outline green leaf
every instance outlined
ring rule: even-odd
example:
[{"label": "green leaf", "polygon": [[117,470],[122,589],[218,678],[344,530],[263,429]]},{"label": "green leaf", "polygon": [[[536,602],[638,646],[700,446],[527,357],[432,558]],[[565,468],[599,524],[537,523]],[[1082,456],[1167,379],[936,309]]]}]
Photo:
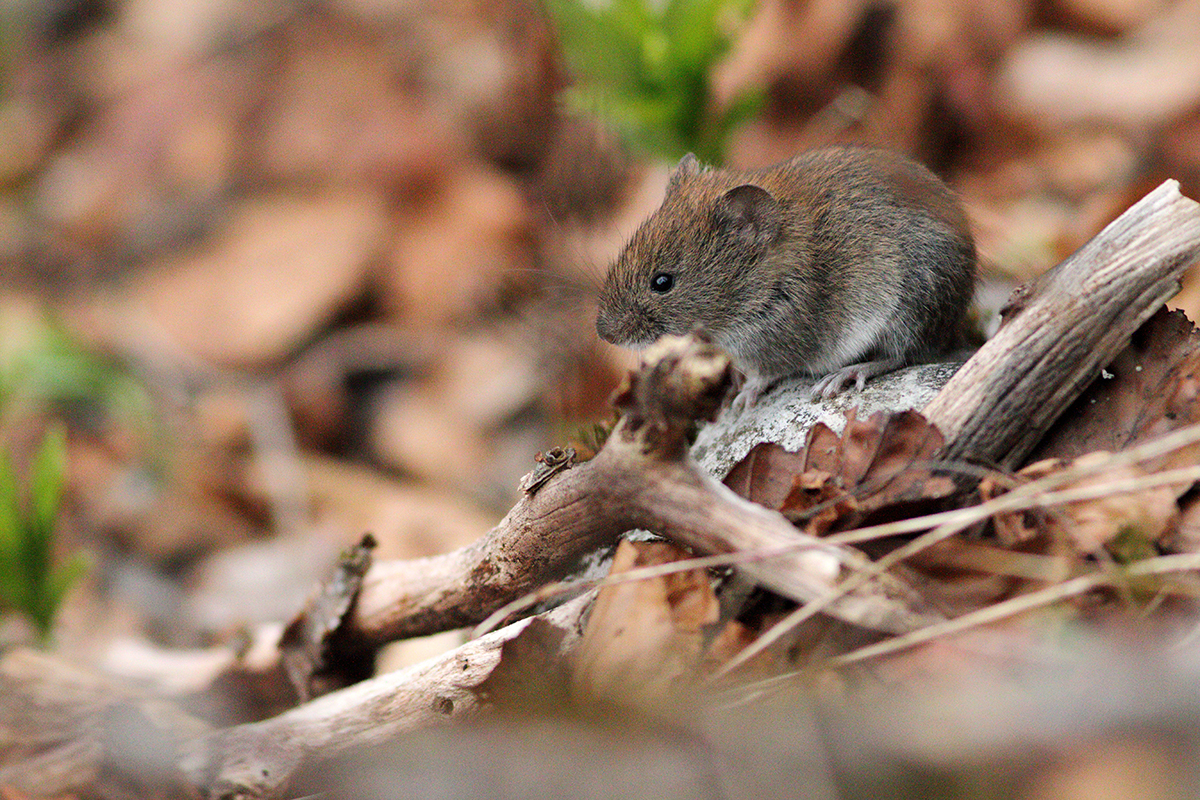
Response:
[{"label": "green leaf", "polygon": [[1126,526],[1121,529],[1116,537],[1106,544],[1106,548],[1118,564],[1127,565],[1151,558],[1159,554],[1153,541],[1147,538],[1141,530],[1133,526]]},{"label": "green leaf", "polygon": [[25,534],[24,519],[20,508],[11,458],[7,452],[0,452],[0,605],[21,611],[28,605],[28,584],[22,565],[22,554]]},{"label": "green leaf", "polygon": [[53,626],[54,619],[68,592],[88,570],[89,561],[82,553],[74,553],[48,575],[43,588],[37,608],[31,610],[30,616],[44,641],[48,637]]},{"label": "green leaf", "polygon": [[31,475],[30,520],[32,529],[38,536],[48,539],[52,536],[56,523],[63,492],[66,458],[66,430],[60,423],[48,428],[33,462]]},{"label": "green leaf", "polygon": [[629,24],[618,19],[619,15],[611,9],[593,9],[576,0],[548,0],[547,6],[555,20],[569,66],[577,73],[588,76],[591,81],[615,87],[630,87],[635,86],[641,71],[638,30],[629,30]]},{"label": "green leaf", "polygon": [[77,554],[57,569],[52,568],[53,538],[63,492],[66,456],[66,433],[62,425],[54,425],[47,430],[30,466],[28,477],[28,502],[23,504],[15,471],[8,453],[0,453],[0,607],[25,613],[44,637],[48,635],[58,608],[67,591],[86,565]]},{"label": "green leaf", "polygon": [[722,7],[728,4],[728,0],[675,0],[667,4],[664,16],[664,27],[673,40],[676,57],[680,62],[694,67],[704,67],[714,62],[724,49],[724,39],[717,27],[717,16]]},{"label": "green leaf", "polygon": [[0,452],[0,554],[6,553],[15,555],[19,550],[24,520],[21,511],[16,485],[16,481],[11,459],[7,452]]}]

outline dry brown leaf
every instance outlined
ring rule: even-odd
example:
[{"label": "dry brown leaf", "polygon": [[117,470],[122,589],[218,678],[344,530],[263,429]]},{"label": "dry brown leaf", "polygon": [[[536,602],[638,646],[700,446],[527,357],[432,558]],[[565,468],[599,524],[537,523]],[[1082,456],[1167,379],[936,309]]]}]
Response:
[{"label": "dry brown leaf", "polygon": [[202,446],[181,447],[171,452],[171,481],[154,481],[146,466],[137,462],[138,453],[121,449],[121,442],[91,440],[86,437],[70,438],[70,489],[78,500],[79,524],[93,537],[108,537],[139,558],[163,563],[262,536],[262,526],[242,497],[234,501],[242,473],[243,459]]},{"label": "dry brown leaf", "polygon": [[[1150,318],[1133,336],[1130,343],[1104,372],[1063,415],[1030,456],[1031,462],[1049,458],[1072,459],[1097,450],[1119,451],[1179,429],[1200,422],[1200,334],[1182,312],[1162,309]],[[1193,464],[1200,460],[1200,444],[1175,451],[1144,466],[1150,472]],[[1181,494],[1189,487],[1178,486],[1175,493]]]},{"label": "dry brown leaf", "polygon": [[811,427],[808,433],[804,453],[803,469],[820,471],[832,474],[841,474],[842,442],[839,435],[823,423],[818,422]]},{"label": "dry brown leaf", "polygon": [[[847,3],[830,0],[801,4],[790,3],[783,0],[771,0],[758,5],[755,14],[735,43],[728,58],[721,64],[714,77],[714,93],[719,104],[727,105],[749,87],[758,87],[788,76],[811,95],[827,96],[830,91],[831,74],[840,54],[853,34],[866,4],[861,2]],[[800,49],[791,45],[797,41],[804,41],[807,45]]]},{"label": "dry brown leaf", "polygon": [[[750,680],[756,675],[767,678],[820,662],[823,658],[852,649],[871,638],[871,634],[844,624],[825,615],[816,615],[790,628],[768,647],[738,667],[736,681]],[[795,610],[795,604],[762,590],[755,590],[733,619],[724,623],[711,639],[704,655],[704,672],[718,671],[766,633],[772,631]],[[809,684],[813,675],[796,678],[798,683]]]},{"label": "dry brown leaf", "polygon": [[[1005,547],[1012,547],[1046,533],[1045,512],[1040,509],[1031,509],[1018,512],[1003,512],[995,514],[992,518],[994,532],[999,543]],[[1058,459],[1048,459],[1028,467],[1030,473],[1024,473],[1022,479],[987,476],[979,484],[980,501],[986,502],[1005,494],[1013,485],[1040,477],[1052,469],[1060,469],[1063,462]]]},{"label": "dry brown leaf", "polygon": [[[429,487],[400,482],[375,470],[322,455],[302,454],[300,464],[311,501],[315,525],[347,545],[364,531],[372,532],[379,543],[376,558],[417,558],[446,552],[473,543],[496,523],[496,517],[485,512],[463,497]],[[266,486],[259,471],[251,476],[249,489],[261,498],[265,496]]]},{"label": "dry brown leaf", "polygon": [[[957,155],[963,138],[996,128],[990,114],[990,77],[997,54],[1005,51],[1029,23],[1028,3],[985,0],[906,0],[886,4],[824,0],[800,3],[780,0],[757,4],[757,13],[712,79],[718,104],[728,103],[741,89],[765,87],[771,101],[763,113],[738,129],[731,138],[731,161],[747,165],[762,165],[785,159],[799,150],[839,141],[865,142],[913,153],[938,170]],[[797,40],[807,45],[796,49]]]},{"label": "dry brown leaf", "polygon": [[[1109,451],[1121,451],[1200,421],[1200,334],[1182,312],[1161,309],[1134,334],[1130,343],[1064,414],[1031,455],[1031,462],[1017,473],[1020,481],[1029,481],[1077,465],[1087,465],[1107,457]],[[1081,553],[1095,553],[1126,531],[1147,542],[1157,542],[1171,549],[1192,552],[1200,543],[1187,495],[1192,483],[1181,484],[1077,502],[1052,512],[1032,511],[997,515],[993,522],[1001,543],[1011,546],[1043,532],[1070,544]],[[1137,466],[1105,471],[1060,488],[1069,489],[1130,479],[1165,470],[1195,464],[1200,458],[1200,445],[1191,445]],[[1003,493],[1008,487],[985,479],[980,490],[985,500]],[[1176,499],[1185,505],[1180,517]]]},{"label": "dry brown leaf", "polygon": [[[243,155],[241,127],[264,91],[263,60],[255,57],[207,59],[185,69],[176,64],[164,75],[161,63],[147,70],[148,55],[127,39],[111,37],[106,40],[116,52],[106,53],[81,70],[82,81],[101,79],[102,110],[82,120],[78,132],[54,150],[35,181],[34,200],[37,218],[48,222],[95,254],[128,256],[155,252],[160,248],[178,245],[204,224],[237,177]],[[142,73],[125,85],[119,85],[130,76],[103,74],[114,69],[113,61]]]},{"label": "dry brown leaf", "polygon": [[951,618],[972,612],[1010,597],[1014,592],[1030,584],[1041,585],[1065,579],[1078,560],[1074,554],[1068,559],[1010,549],[960,537],[954,537],[934,544],[906,560],[905,565],[925,578],[919,584],[926,598]]},{"label": "dry brown leaf", "polygon": [[454,345],[442,350],[431,379],[437,384],[435,389],[473,428],[484,429],[499,427],[536,402],[543,388],[544,378],[539,373],[527,343],[521,342],[499,330],[490,330],[473,335],[459,337]]},{"label": "dry brown leaf", "polygon": [[445,0],[425,6],[429,13],[417,27],[423,40],[417,53],[427,102],[455,128],[469,131],[477,149],[491,162],[526,166],[540,159],[555,129],[554,118],[557,93],[566,83],[552,28],[540,5],[532,0],[481,3],[476,0]]},{"label": "dry brown leaf", "polygon": [[280,381],[299,441],[304,446],[320,449],[335,449],[356,438],[361,421],[354,417],[355,402],[363,393],[355,390],[361,379],[387,375],[424,375],[445,352],[445,336],[415,336],[407,329],[370,322],[337,327],[286,365],[280,375]]},{"label": "dry brown leaf", "polygon": [[818,536],[828,533],[837,521],[855,514],[858,510],[858,503],[855,497],[846,493],[832,474],[818,470],[810,470],[793,477],[792,487],[781,506],[786,516],[794,522],[803,522],[807,531]]},{"label": "dry brown leaf", "polygon": [[416,204],[406,207],[390,249],[389,262],[379,275],[383,306],[397,318],[418,327],[440,328],[458,322],[477,319],[480,311],[496,304],[513,284],[528,281],[532,273],[533,220],[526,200],[513,180],[496,171],[463,163],[443,175]]},{"label": "dry brown leaf", "polygon": [[999,101],[1009,112],[1041,130],[1052,130],[1074,125],[1103,124],[1148,131],[1190,111],[1200,99],[1200,39],[1193,34],[1200,23],[1200,4],[1183,1],[1133,35],[1115,42],[1100,42],[1051,32],[1028,38],[1010,51],[996,81]]},{"label": "dry brown leaf", "polygon": [[[1111,494],[1093,500],[1070,504],[1064,507],[1063,514],[1068,521],[1066,532],[1075,546],[1083,553],[1097,553],[1101,548],[1115,544],[1120,535],[1131,535],[1144,542],[1156,542],[1169,530],[1179,514],[1172,488],[1164,486],[1132,493]],[[1074,484],[1068,488],[1083,488],[1090,485],[1100,485],[1109,481],[1122,481],[1144,476],[1146,472],[1134,466],[1122,469],[1112,470]]]},{"label": "dry brown leaf", "polygon": [[[842,436],[849,463],[856,463],[864,465],[855,483],[870,487],[868,496],[860,502],[860,511],[865,514],[888,505],[947,496],[955,488],[950,478],[929,473],[931,462],[945,441],[939,431],[916,411],[906,411],[880,418],[877,414],[865,422],[850,419]],[[847,438],[847,432],[865,430],[878,426],[882,420],[882,428],[878,435],[870,434]],[[860,444],[867,445],[861,454],[854,452]]]},{"label": "dry brown leaf", "polygon": [[754,446],[745,457],[734,466],[726,476],[724,483],[738,495],[766,507],[776,509],[781,507],[791,490],[793,477],[804,470],[804,454],[789,452],[777,443],[763,442]]},{"label": "dry brown leaf", "polygon": [[451,406],[426,382],[397,384],[380,390],[375,400],[367,440],[372,452],[383,464],[437,485],[466,490],[479,485],[482,468],[488,464],[492,444],[481,430],[474,426]]},{"label": "dry brown leaf", "polygon": [[932,462],[943,441],[941,434],[917,412],[878,413],[866,420],[858,420],[853,409],[840,436],[820,422],[811,427],[803,453],[790,453],[775,444],[759,444],[728,474],[725,484],[746,498],[780,511],[816,534],[912,515],[955,491],[952,479],[931,473]]},{"label": "dry brown leaf", "polygon": [[[1156,542],[1173,531],[1178,514],[1175,491],[1168,485],[1135,492],[1109,493],[1097,498],[1068,503],[1045,513],[1034,511],[1000,513],[994,517],[996,533],[1001,543],[1008,547],[1024,542],[1043,532],[1049,534],[1053,540],[1069,542],[1078,553],[1095,554],[1113,543],[1124,533],[1145,542]],[[1112,455],[1105,451],[1094,451],[1069,462],[1058,459],[1046,459],[1027,466],[1017,473],[1017,482],[1024,483],[1072,468],[1088,469],[1109,459]],[[1148,475],[1152,471],[1134,465],[1107,469],[1058,486],[1057,491],[1069,491],[1131,480]],[[1004,493],[995,482],[988,481],[982,492],[985,500]]]},{"label": "dry brown leaf", "polygon": [[[1192,198],[1200,197],[1200,108],[1196,108],[1163,130],[1157,159],[1161,165],[1162,175],[1176,177],[1180,182],[1182,194]],[[1200,309],[1183,307],[1185,311],[1192,312],[1192,318],[1200,318]],[[1188,272],[1196,272],[1195,264]],[[1177,308],[1176,302],[1172,300],[1172,306]]]},{"label": "dry brown leaf", "polygon": [[1098,33],[1110,37],[1130,33],[1161,12],[1165,3],[1158,0],[1055,0],[1047,4],[1042,13],[1047,15],[1047,21],[1053,28],[1081,28],[1087,32]]},{"label": "dry brown leaf", "polygon": [[207,52],[210,48],[218,48],[236,33],[242,36],[253,36],[278,23],[287,13],[287,7],[273,4],[247,4],[232,2],[193,3],[188,0],[130,0],[117,18],[117,23],[124,34],[132,40],[150,43],[178,57],[188,54]]},{"label": "dry brown leaf", "polygon": [[382,201],[369,192],[331,194],[309,198],[279,196],[248,201],[235,211],[229,225],[191,255],[167,259],[135,288],[134,302],[146,308],[156,325],[189,352],[222,365],[254,366],[282,359],[364,290],[372,256],[377,252],[387,223]]},{"label": "dry brown leaf", "polygon": [[393,43],[364,35],[360,28],[328,19],[310,20],[284,31],[288,40],[287,57],[278,77],[278,85],[262,115],[259,168],[275,179],[299,181],[323,180],[380,182],[388,186],[408,187],[421,183],[461,159],[466,150],[465,137],[441,119],[420,109],[402,79],[404,64],[397,65],[398,53]]},{"label": "dry brown leaf", "polygon": [[[597,598],[578,649],[573,684],[580,695],[627,702],[666,697],[694,679],[703,647],[702,628],[717,621],[718,607],[708,574],[702,569],[604,587]],[[671,563],[690,557],[684,550],[664,542],[620,542],[609,574],[618,574],[640,567]]]}]

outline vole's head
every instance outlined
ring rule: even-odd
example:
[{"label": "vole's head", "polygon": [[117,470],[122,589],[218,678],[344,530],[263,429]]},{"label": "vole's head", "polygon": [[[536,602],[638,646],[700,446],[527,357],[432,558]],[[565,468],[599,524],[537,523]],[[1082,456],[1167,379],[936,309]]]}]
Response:
[{"label": "vole's head", "polygon": [[601,339],[629,347],[643,347],[665,334],[685,334],[699,324],[719,337],[737,325],[749,309],[761,304],[759,294],[769,291],[769,282],[759,272],[781,232],[782,214],[778,201],[762,187],[741,182],[731,173],[701,168],[694,155],[685,156],[671,175],[663,204],[640,226],[608,272],[600,296],[596,326]]}]

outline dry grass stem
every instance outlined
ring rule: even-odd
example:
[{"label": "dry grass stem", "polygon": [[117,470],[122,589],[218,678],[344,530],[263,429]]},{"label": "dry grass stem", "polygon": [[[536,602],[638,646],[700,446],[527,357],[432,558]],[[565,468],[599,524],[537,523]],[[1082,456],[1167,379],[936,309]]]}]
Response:
[{"label": "dry grass stem", "polygon": [[826,664],[831,667],[838,667],[892,653],[941,637],[947,636],[1004,619],[1057,602],[1118,581],[1200,569],[1200,553],[1163,556],[1145,560],[1120,569],[1106,568],[1090,574],[1071,579],[1057,585],[991,605],[973,612],[831,658]]},{"label": "dry grass stem", "polygon": [[[987,518],[999,511],[1020,511],[1098,497],[1120,492],[1111,490],[1108,484],[1086,487],[1076,490],[1078,494],[1062,493],[1031,501],[1029,497],[1048,492],[1057,486],[1112,469],[1139,464],[1200,442],[1200,425],[1193,425],[1138,446],[1114,453],[1109,459],[1095,463],[1075,464],[1026,484],[983,504],[844,532],[825,537],[826,541],[836,544],[851,544],[929,529],[934,526],[958,521],[967,515],[972,519],[962,527]],[[1121,490],[1132,491],[1183,481],[1186,476],[1172,472],[1172,479],[1163,480],[1156,475],[1146,476],[1146,482],[1138,488]]]}]

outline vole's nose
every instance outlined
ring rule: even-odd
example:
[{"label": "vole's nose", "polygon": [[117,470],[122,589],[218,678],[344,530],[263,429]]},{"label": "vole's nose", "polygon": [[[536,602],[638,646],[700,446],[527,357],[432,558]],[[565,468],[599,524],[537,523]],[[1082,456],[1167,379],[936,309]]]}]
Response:
[{"label": "vole's nose", "polygon": [[607,311],[604,307],[601,307],[597,313],[596,322],[596,330],[600,338],[607,342],[615,344],[617,343],[616,321],[613,315]]}]

